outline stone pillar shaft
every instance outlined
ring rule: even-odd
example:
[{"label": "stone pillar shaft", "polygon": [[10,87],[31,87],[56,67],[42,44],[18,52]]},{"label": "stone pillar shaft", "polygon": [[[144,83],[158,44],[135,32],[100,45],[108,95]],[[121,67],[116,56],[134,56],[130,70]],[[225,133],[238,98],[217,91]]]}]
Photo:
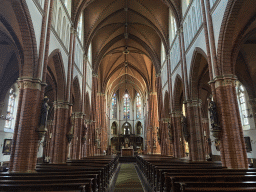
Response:
[{"label": "stone pillar shaft", "polygon": [[41,91],[41,84],[38,80],[28,79],[23,79],[19,80],[19,93],[18,114],[19,114],[16,118],[15,128],[11,153],[10,164],[10,172],[31,172],[35,170],[36,162],[37,158],[38,140],[39,139],[37,130],[39,125],[38,126],[39,120],[41,103],[40,99]]}]

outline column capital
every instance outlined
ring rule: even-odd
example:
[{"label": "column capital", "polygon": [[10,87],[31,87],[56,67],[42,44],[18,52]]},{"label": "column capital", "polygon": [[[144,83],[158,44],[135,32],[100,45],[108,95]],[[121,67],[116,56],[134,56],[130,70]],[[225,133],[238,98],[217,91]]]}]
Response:
[{"label": "column capital", "polygon": [[78,118],[83,119],[84,115],[84,113],[80,112],[73,112],[72,115],[74,115],[74,118]]},{"label": "column capital", "polygon": [[182,113],[183,112],[176,110],[171,113],[171,117],[182,117]]},{"label": "column capital", "polygon": [[235,86],[237,81],[237,76],[236,76],[232,74],[225,74],[227,75],[220,76],[216,76],[213,80],[209,82],[209,84],[214,83],[215,83],[215,88],[227,86]]},{"label": "column capital", "polygon": [[171,118],[163,118],[160,120],[164,123],[170,123],[171,122]]},{"label": "column capital", "polygon": [[188,100],[186,101],[187,107],[200,107],[202,104],[202,100],[200,99],[197,99],[193,100]]},{"label": "column capital", "polygon": [[161,77],[161,72],[160,72],[156,74],[155,75],[156,78]]},{"label": "column capital", "polygon": [[150,92],[149,95],[157,95],[157,92]]},{"label": "column capital", "polygon": [[98,96],[105,96],[105,93],[98,92],[97,95]]},{"label": "column capital", "polygon": [[23,77],[25,78],[18,78],[17,83],[18,81],[18,88],[21,89],[36,89],[40,91],[41,91],[42,83],[43,82],[39,79],[29,78]]},{"label": "column capital", "polygon": [[54,101],[53,104],[56,109],[69,109],[70,105],[71,106],[73,105],[68,102],[64,101],[59,100],[61,101]]},{"label": "column capital", "polygon": [[93,72],[92,75],[94,77],[98,78],[98,74]]}]

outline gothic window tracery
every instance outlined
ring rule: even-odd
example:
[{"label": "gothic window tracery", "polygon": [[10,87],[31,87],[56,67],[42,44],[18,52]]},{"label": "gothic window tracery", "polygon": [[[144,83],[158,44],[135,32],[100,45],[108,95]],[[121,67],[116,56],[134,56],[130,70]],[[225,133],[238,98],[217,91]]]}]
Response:
[{"label": "gothic window tracery", "polygon": [[114,94],[112,98],[112,119],[116,119],[117,117],[117,101],[116,94]]},{"label": "gothic window tracery", "polygon": [[245,88],[241,83],[238,83],[237,86],[237,94],[239,107],[241,120],[242,121],[242,125],[244,126],[248,126],[249,124],[249,113],[248,113],[249,111],[247,103],[246,94],[247,96]]},{"label": "gothic window tracery", "polygon": [[141,109],[142,111],[141,102],[141,98],[139,93],[137,93],[136,100],[136,110],[137,114],[136,115],[137,119],[140,119],[141,117]]},{"label": "gothic window tracery", "polygon": [[83,16],[82,13],[79,19],[77,30],[79,39],[82,40],[82,26]]},{"label": "gothic window tracery", "polygon": [[9,97],[8,102],[7,113],[5,123],[5,127],[7,128],[11,128],[12,124],[14,110],[15,102],[15,96],[13,88],[11,88],[9,92]]},{"label": "gothic window tracery", "polygon": [[123,109],[124,119],[130,119],[130,97],[128,93],[125,93],[123,97]]}]

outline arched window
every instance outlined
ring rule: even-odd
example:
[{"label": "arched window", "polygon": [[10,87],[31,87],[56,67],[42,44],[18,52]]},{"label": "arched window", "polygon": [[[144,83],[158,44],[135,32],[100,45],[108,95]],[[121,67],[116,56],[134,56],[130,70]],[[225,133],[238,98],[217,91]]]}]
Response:
[{"label": "arched window", "polygon": [[13,88],[11,88],[9,92],[9,97],[8,102],[7,113],[5,123],[5,127],[7,128],[11,128],[13,120],[13,116],[15,103],[15,96]]},{"label": "arched window", "polygon": [[136,100],[136,106],[137,116],[136,114],[137,119],[140,119],[141,117],[141,109],[142,111],[141,102],[141,98],[139,93],[137,93]]},{"label": "arched window", "polygon": [[70,27],[68,24],[67,28],[66,32],[67,30],[66,37],[66,48],[69,49],[69,45],[70,35]]},{"label": "arched window", "polygon": [[130,97],[128,93],[125,93],[123,97],[123,107],[124,119],[130,119]]},{"label": "arched window", "polygon": [[240,113],[240,115],[243,127],[244,126],[249,126],[249,110],[248,108],[246,96],[247,96],[246,91],[244,87],[241,83],[237,83],[237,92],[238,102]]},{"label": "arched window", "polygon": [[56,21],[57,11],[57,1],[54,1],[53,10],[52,22],[52,26],[55,28]]},{"label": "arched window", "polygon": [[66,7],[67,9],[67,6],[68,0],[62,0],[64,4]]},{"label": "arched window", "polygon": [[112,98],[112,119],[116,119],[117,117],[117,98],[115,93]]},{"label": "arched window", "polygon": [[193,19],[192,23],[194,28],[194,36],[196,34],[197,30],[197,24],[195,11],[195,7],[193,5],[192,12],[192,19]]},{"label": "arched window", "polygon": [[170,11],[170,15],[169,22],[170,20],[169,26],[170,24],[169,28],[170,32],[170,44],[171,44],[176,34],[177,28],[175,19],[171,10]]},{"label": "arched window", "polygon": [[91,65],[92,63],[92,44],[90,44],[89,47],[88,51],[88,55],[86,56],[88,56],[88,60]]},{"label": "arched window", "polygon": [[59,9],[58,18],[57,29],[57,33],[59,36],[60,37],[61,26],[62,16],[62,11],[60,7]]},{"label": "arched window", "polygon": [[185,23],[184,28],[184,37],[185,41],[184,39],[185,43],[185,47],[186,49],[188,44],[188,40],[187,27],[187,23]]},{"label": "arched window", "polygon": [[188,30],[189,28],[188,33],[188,46],[190,44],[193,38],[193,34],[191,20],[190,14],[188,17]]},{"label": "arched window", "polygon": [[198,27],[199,29],[202,23],[201,12],[201,7],[200,0],[197,0],[197,7],[198,11],[197,9],[198,24]]},{"label": "arched window", "polygon": [[[63,30],[62,33],[62,37],[61,38],[64,45],[65,45],[66,31],[67,30]],[[63,27],[61,28],[65,29],[66,27],[66,18],[64,15],[63,22]]]},{"label": "arched window", "polygon": [[79,19],[77,30],[79,39],[82,40],[82,30],[83,32],[82,27],[83,16],[82,13]]},{"label": "arched window", "polygon": [[160,64],[163,64],[165,60],[165,50],[164,45],[165,44],[161,43],[161,58],[162,62],[161,60],[162,63]]}]

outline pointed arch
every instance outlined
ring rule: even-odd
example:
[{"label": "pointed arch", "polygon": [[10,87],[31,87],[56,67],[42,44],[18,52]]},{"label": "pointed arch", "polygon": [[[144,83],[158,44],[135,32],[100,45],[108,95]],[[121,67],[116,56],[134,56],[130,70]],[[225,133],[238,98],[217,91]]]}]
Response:
[{"label": "pointed arch", "polygon": [[55,49],[49,56],[48,65],[48,71],[50,71],[53,75],[56,81],[57,87],[57,100],[65,101],[66,100],[65,95],[66,85],[66,81],[64,68],[63,61],[61,53],[59,49]]},{"label": "pointed arch", "polygon": [[179,75],[177,75],[175,79],[174,88],[173,96],[174,108],[175,111],[181,111],[182,105],[181,101],[183,96],[183,85],[184,87],[181,76]]},{"label": "pointed arch", "polygon": [[73,112],[81,112],[82,108],[82,103],[81,96],[80,85],[79,80],[77,76],[76,75],[73,81],[73,84],[72,89],[74,90],[72,90],[74,98],[73,107]]},{"label": "pointed arch", "polygon": [[203,72],[208,71],[208,66],[207,57],[206,53],[201,49],[202,48],[196,47],[193,53],[191,64],[189,80],[190,90],[190,94],[192,98],[193,99],[197,99],[199,95],[198,86],[199,79],[201,78],[202,73],[205,73]]}]

